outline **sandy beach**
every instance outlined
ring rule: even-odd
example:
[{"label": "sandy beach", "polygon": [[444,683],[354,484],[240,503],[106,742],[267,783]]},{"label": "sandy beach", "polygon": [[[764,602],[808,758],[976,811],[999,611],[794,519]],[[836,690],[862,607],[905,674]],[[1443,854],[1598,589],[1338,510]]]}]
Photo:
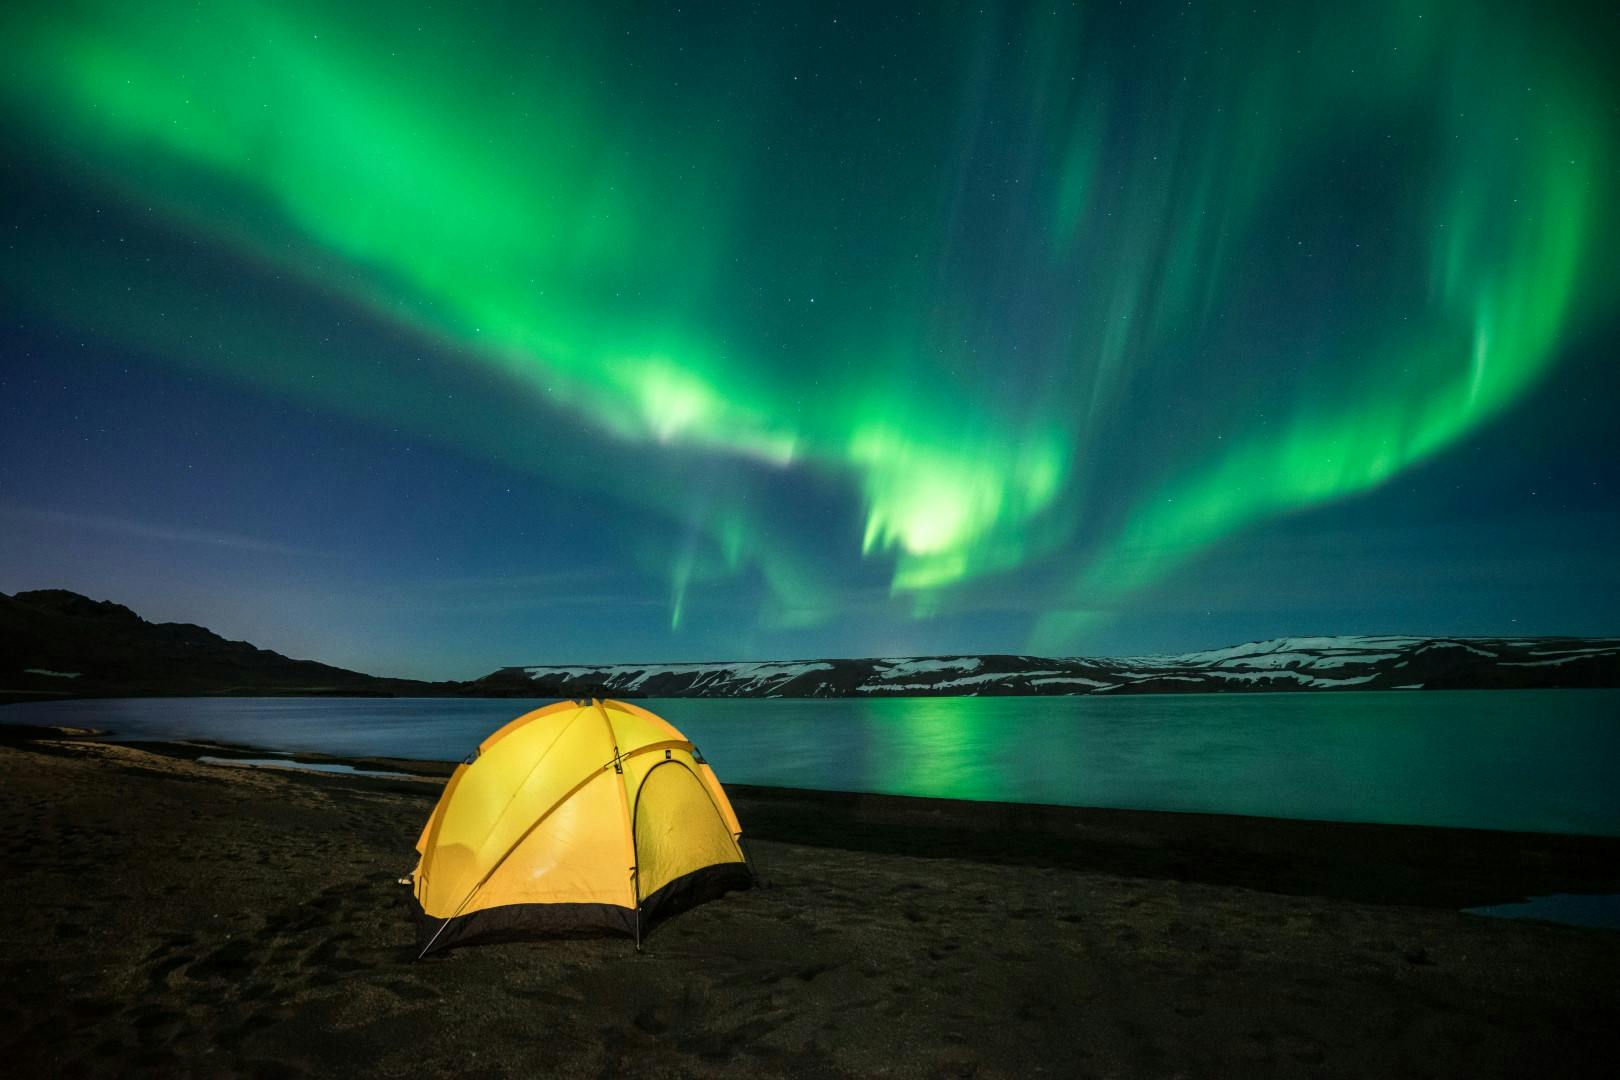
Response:
[{"label": "sandy beach", "polygon": [[190,745],[123,746],[84,736],[9,730],[0,739],[0,809],[6,821],[0,961],[0,1056],[12,1075],[99,1075],[142,1071],[196,1075],[764,1076],[1437,1077],[1608,1075],[1620,1049],[1620,932],[1471,917],[1456,908],[1554,891],[1620,891],[1620,840],[1168,814],[1016,807],[735,787],[731,793],[766,885],[692,910],[653,929],[642,956],[622,937],[469,948],[417,963],[401,877],[414,865],[412,845],[450,767],[414,762],[356,763],[416,776],[381,780],[197,763],[197,755],[238,756],[228,749]]}]

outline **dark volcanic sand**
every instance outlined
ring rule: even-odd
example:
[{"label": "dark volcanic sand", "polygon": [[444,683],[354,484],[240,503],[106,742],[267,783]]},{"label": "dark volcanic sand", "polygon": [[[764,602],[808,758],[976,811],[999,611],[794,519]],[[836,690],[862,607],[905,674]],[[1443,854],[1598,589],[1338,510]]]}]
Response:
[{"label": "dark volcanic sand", "polygon": [[1161,814],[995,807],[735,788],[735,804],[770,887],[726,897],[656,927],[642,956],[619,937],[470,948],[417,964],[401,877],[439,782],[356,779],[195,764],[196,747],[134,747],[34,735],[0,738],[5,910],[0,937],[0,1060],[9,1076],[107,1074],[140,1070],[213,1075],[970,1076],[1608,1076],[1620,1047],[1620,933],[1466,917],[1445,906],[1579,886],[1620,892],[1620,841]]}]

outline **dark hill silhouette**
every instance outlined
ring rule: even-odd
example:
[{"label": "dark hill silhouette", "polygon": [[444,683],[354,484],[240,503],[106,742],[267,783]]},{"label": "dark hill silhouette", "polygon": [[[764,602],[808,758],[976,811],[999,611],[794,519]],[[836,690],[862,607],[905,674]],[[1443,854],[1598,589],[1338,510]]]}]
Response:
[{"label": "dark hill silhouette", "polygon": [[457,692],[461,684],[381,678],[308,660],[295,659],[239,641],[230,641],[194,623],[149,623],[124,606],[57,588],[0,595],[0,701],[76,697],[210,694],[435,695]]}]

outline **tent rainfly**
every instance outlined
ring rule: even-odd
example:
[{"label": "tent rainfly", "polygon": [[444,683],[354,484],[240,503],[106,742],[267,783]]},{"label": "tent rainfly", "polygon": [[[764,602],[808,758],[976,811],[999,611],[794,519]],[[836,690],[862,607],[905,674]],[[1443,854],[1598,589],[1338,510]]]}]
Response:
[{"label": "tent rainfly", "polygon": [[558,702],[515,719],[485,739],[474,756],[455,770],[418,841],[419,863],[411,876],[422,956],[454,946],[594,931],[620,932],[634,936],[639,950],[643,928],[659,919],[752,883],[737,818],[715,774],[686,736],[652,712],[621,701]]}]

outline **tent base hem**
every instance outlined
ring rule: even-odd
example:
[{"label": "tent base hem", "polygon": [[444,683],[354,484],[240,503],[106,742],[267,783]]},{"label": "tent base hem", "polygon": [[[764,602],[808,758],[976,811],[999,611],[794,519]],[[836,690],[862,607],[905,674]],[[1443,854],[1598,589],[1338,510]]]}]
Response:
[{"label": "tent base hem", "polygon": [[[409,902],[416,921],[418,951],[423,956],[463,945],[486,944],[551,938],[613,935],[636,935],[636,911],[631,907],[600,903],[539,903],[506,905],[474,911],[446,920],[427,914],[413,895]],[[673,880],[642,901],[642,933],[657,921],[716,898],[729,891],[749,888],[753,878],[743,863],[723,863],[705,867]]]},{"label": "tent base hem", "polygon": [[728,862],[708,866],[679,877],[660,888],[641,902],[641,916],[643,933],[650,926],[663,919],[718,898],[729,891],[749,889],[753,883],[753,875],[744,863]]}]

